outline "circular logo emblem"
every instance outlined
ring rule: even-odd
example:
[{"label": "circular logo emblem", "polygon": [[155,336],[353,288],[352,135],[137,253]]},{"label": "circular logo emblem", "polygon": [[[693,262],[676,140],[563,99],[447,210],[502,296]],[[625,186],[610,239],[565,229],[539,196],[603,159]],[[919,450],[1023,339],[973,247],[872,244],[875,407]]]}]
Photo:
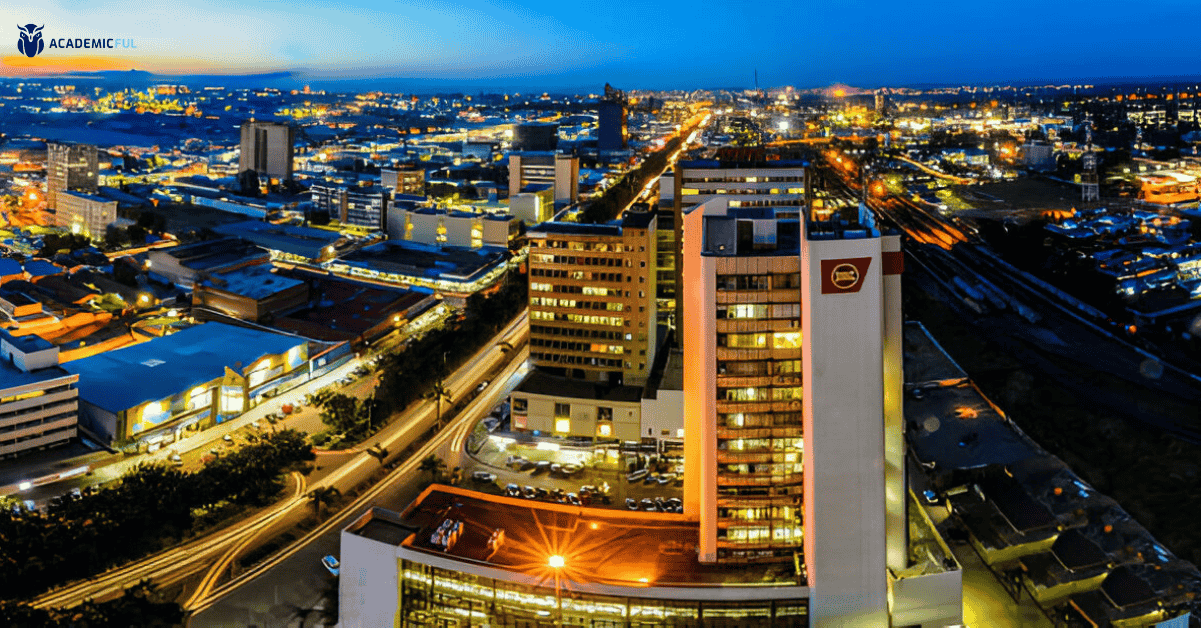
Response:
[{"label": "circular logo emblem", "polygon": [[859,272],[853,265],[846,263],[837,265],[832,271],[830,279],[832,284],[839,289],[844,290],[852,288],[859,282],[860,278]]}]

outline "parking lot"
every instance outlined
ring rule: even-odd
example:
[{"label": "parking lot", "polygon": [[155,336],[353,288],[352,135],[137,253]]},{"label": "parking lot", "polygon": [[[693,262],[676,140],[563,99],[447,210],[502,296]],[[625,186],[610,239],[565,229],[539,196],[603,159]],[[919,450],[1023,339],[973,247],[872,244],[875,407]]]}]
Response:
[{"label": "parking lot", "polygon": [[[571,446],[553,438],[536,438],[499,431],[507,426],[501,422],[476,451],[462,457],[465,463],[461,470],[464,486],[488,493],[593,507],[666,512],[682,512],[682,462],[674,458],[661,459],[653,452],[618,452],[613,449]],[[638,466],[640,457],[643,468],[632,473],[628,471],[630,463]]]}]

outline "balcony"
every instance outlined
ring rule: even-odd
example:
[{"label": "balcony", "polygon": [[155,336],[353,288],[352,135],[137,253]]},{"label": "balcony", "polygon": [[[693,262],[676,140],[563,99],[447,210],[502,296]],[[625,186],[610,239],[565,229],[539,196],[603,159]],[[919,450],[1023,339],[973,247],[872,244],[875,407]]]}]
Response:
[{"label": "balcony", "polygon": [[719,472],[717,479],[717,486],[780,486],[799,485],[803,483],[803,473],[779,474],[726,474]]}]

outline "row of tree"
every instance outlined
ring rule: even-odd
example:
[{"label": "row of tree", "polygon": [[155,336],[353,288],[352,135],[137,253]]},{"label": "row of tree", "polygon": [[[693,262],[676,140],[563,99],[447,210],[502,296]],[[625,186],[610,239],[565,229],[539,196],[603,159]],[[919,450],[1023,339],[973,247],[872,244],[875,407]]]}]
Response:
[{"label": "row of tree", "polygon": [[57,499],[42,512],[0,507],[0,599],[24,599],[63,583],[93,575],[179,541],[196,527],[200,515],[225,505],[265,506],[283,489],[282,473],[298,468],[315,457],[303,433],[287,430],[267,435],[233,453],[213,461],[197,472],[187,473],[164,464],[138,465],[115,486]]},{"label": "row of tree", "polygon": [[464,312],[460,319],[445,327],[432,330],[412,342],[406,350],[384,354],[377,364],[380,380],[373,398],[362,400],[336,393],[317,393],[311,403],[321,409],[322,420],[331,427],[347,435],[346,440],[361,440],[380,427],[393,413],[401,411],[422,397],[436,399],[438,403],[438,419],[440,423],[443,403],[452,401],[443,382],[451,370],[469,359],[505,325],[528,305],[528,279],[522,272],[510,271],[503,279],[499,288],[489,295],[475,294],[468,298]]},{"label": "row of tree", "polygon": [[618,218],[621,211],[636,199],[638,195],[652,178],[661,174],[667,166],[667,158],[678,149],[691,131],[684,128],[660,150],[650,154],[638,167],[627,173],[598,199],[588,204],[581,213],[580,222],[594,224],[607,222]]},{"label": "row of tree", "polygon": [[160,600],[153,586],[146,580],[128,589],[124,595],[102,603],[88,601],[78,607],[42,610],[22,603],[0,601],[0,624],[8,628],[127,628],[131,627],[148,628],[172,628],[183,625],[184,611],[178,604]]}]

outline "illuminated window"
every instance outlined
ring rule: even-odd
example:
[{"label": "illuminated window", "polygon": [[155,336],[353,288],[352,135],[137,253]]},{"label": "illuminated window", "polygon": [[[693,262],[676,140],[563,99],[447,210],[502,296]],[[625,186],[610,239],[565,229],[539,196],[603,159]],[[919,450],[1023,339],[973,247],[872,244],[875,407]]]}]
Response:
[{"label": "illuminated window", "polygon": [[559,433],[565,433],[570,432],[570,418],[556,418],[555,423],[555,431]]},{"label": "illuminated window", "polygon": [[243,411],[244,407],[244,397],[242,388],[237,386],[223,386],[221,390],[221,412],[226,413],[239,413]]},{"label": "illuminated window", "polygon": [[612,428],[611,424],[607,423],[603,423],[598,425],[598,436],[605,437],[610,437],[612,434]]},{"label": "illuminated window", "polygon": [[[766,333],[753,333],[751,334],[719,334],[718,339],[718,345],[733,348],[740,348],[757,349],[766,347]],[[724,335],[725,345],[721,344]]]},{"label": "illuminated window", "polygon": [[211,391],[203,387],[196,387],[189,392],[188,410],[198,410],[211,404]]},{"label": "illuminated window", "polygon": [[169,417],[169,409],[166,404],[159,402],[151,402],[144,407],[141,413],[142,422],[154,425],[161,423]]},{"label": "illuminated window", "polygon": [[773,335],[773,348],[778,349],[794,349],[802,347],[802,334],[797,330],[792,332],[775,332]]}]

